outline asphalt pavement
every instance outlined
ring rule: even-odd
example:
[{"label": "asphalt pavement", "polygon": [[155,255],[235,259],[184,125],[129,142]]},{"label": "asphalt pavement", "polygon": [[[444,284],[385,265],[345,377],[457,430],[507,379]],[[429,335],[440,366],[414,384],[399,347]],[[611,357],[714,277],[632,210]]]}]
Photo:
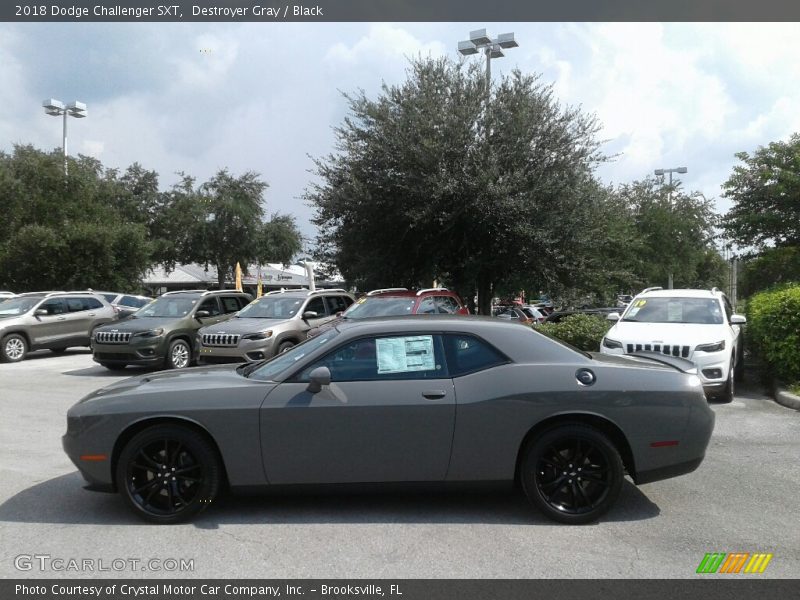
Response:
[{"label": "asphalt pavement", "polygon": [[85,491],[82,480],[60,447],[67,409],[89,391],[143,371],[113,373],[95,364],[87,350],[72,349],[60,357],[41,351],[20,364],[0,364],[0,577],[385,578],[691,578],[706,552],[770,552],[774,556],[763,574],[746,577],[798,577],[800,573],[800,476],[800,412],[775,404],[757,384],[742,385],[733,404],[714,404],[716,428],[704,463],[692,474],[639,487],[626,480],[617,506],[597,524],[573,527],[555,524],[533,511],[519,494],[479,493],[316,495],[225,498],[190,525],[158,526],[143,523],[128,511],[116,495]]}]

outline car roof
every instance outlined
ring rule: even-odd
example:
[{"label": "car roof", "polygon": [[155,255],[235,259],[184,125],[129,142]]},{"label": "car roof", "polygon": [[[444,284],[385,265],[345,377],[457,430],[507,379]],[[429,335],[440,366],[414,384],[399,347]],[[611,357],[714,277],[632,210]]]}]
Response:
[{"label": "car roof", "polygon": [[675,297],[698,298],[715,298],[719,292],[716,293],[711,290],[697,289],[664,289],[660,290],[651,290],[638,295],[640,296],[655,297]]},{"label": "car roof", "polygon": [[406,298],[422,297],[432,295],[449,295],[456,296],[455,293],[447,288],[426,288],[414,290],[410,290],[406,288],[385,288],[370,291],[366,294],[366,298],[408,297]]}]

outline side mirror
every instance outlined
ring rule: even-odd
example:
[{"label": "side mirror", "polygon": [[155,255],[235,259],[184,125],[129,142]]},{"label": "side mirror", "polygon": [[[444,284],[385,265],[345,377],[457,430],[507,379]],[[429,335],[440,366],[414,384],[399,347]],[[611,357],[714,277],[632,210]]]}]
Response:
[{"label": "side mirror", "polygon": [[46,309],[38,308],[34,313],[35,316],[48,316],[48,312]]},{"label": "side mirror", "polygon": [[303,319],[305,320],[318,318],[319,314],[315,311],[305,311],[303,314]]},{"label": "side mirror", "polygon": [[210,316],[210,312],[205,310],[200,310],[202,311],[198,311],[194,314],[196,319],[200,319],[205,318]]},{"label": "side mirror", "polygon": [[747,321],[746,317],[742,315],[734,314],[733,314],[730,319],[730,324],[733,325],[738,325],[745,324]]},{"label": "side mirror", "polygon": [[314,393],[320,392],[323,386],[329,385],[331,381],[331,377],[330,370],[324,366],[320,366],[311,371],[309,375],[310,381],[307,387],[307,391]]},{"label": "side mirror", "polygon": [[620,314],[617,312],[612,312],[608,314],[606,318],[607,320],[615,322],[620,320]]}]

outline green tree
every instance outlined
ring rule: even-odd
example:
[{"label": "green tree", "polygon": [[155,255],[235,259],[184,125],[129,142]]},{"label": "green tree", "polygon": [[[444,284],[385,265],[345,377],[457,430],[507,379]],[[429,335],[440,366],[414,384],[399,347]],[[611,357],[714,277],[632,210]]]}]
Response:
[{"label": "green tree", "polygon": [[470,298],[477,288],[481,312],[486,313],[495,290],[520,282],[519,273],[526,273],[525,281],[552,281],[569,278],[583,261],[574,254],[574,240],[589,231],[588,212],[583,208],[581,193],[591,181],[592,168],[603,158],[595,137],[598,127],[593,117],[557,104],[550,86],[542,84],[538,77],[514,72],[495,88],[487,111],[485,81],[480,68],[443,59],[416,59],[411,62],[406,82],[397,86],[384,85],[378,99],[370,99],[362,92],[348,97],[350,113],[337,130],[336,153],[315,161],[320,182],[307,190],[306,198],[316,209],[315,223],[320,227],[318,258],[337,264],[345,277],[360,287],[429,285],[435,279],[444,280]]},{"label": "green tree", "polygon": [[232,274],[237,262],[244,267],[252,262],[287,262],[301,249],[301,238],[293,218],[287,215],[273,214],[270,221],[264,222],[263,195],[268,185],[255,173],[250,171],[236,178],[223,169],[196,190],[192,190],[193,181],[187,177],[171,191],[171,205],[166,208],[166,214],[177,216],[185,231],[177,236],[176,251],[181,260],[214,265],[217,269],[219,287],[223,288],[225,282]]},{"label": "green tree", "polygon": [[724,219],[723,226],[727,236],[741,246],[761,249],[771,246],[800,246],[800,134],[793,134],[787,142],[773,142],[765,147],[759,147],[753,155],[743,152],[735,155],[743,163],[735,167],[732,175],[723,186],[724,196],[732,200],[733,206]]}]

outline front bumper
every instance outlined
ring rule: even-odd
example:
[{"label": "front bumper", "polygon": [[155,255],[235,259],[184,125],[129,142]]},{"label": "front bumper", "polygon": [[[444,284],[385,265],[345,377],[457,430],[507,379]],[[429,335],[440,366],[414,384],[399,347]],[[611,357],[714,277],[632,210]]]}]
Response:
[{"label": "front bumper", "polygon": [[206,346],[199,342],[195,344],[196,355],[199,364],[209,364],[243,362],[255,362],[270,358],[275,355],[274,340],[249,340],[241,339],[236,347]]},{"label": "front bumper", "polygon": [[137,365],[142,366],[150,366],[159,364],[164,361],[166,353],[164,349],[163,336],[152,338],[141,337],[143,338],[132,337],[128,343],[122,344],[105,344],[92,340],[91,345],[94,361],[100,363]]},{"label": "front bumper", "polygon": [[[706,391],[718,391],[725,387],[729,375],[730,363],[730,354],[728,349],[720,351],[707,353],[699,351],[694,351],[686,358],[693,362],[697,368],[697,375]],[[621,355],[627,355],[623,348],[608,348],[601,344],[601,354]],[[627,347],[628,343],[623,341],[623,347]]]}]

